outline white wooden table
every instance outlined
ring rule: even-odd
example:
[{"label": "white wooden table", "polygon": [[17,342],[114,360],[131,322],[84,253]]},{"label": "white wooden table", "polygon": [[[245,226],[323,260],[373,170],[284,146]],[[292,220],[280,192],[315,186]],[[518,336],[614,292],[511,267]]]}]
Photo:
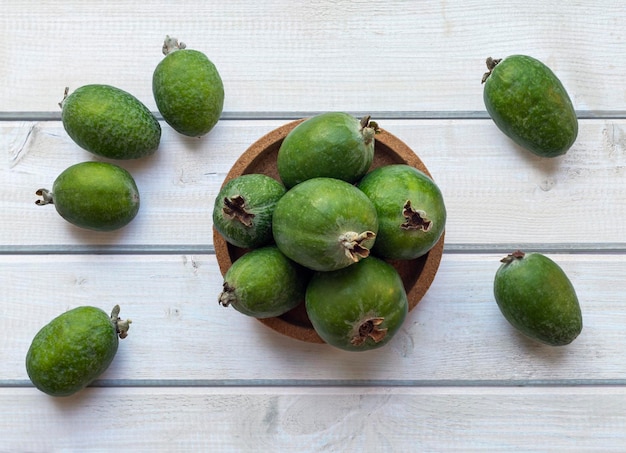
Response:
[{"label": "white wooden table", "polygon": [[[10,452],[91,451],[386,451],[626,451],[626,10],[621,0],[564,2],[553,0],[496,1],[238,0],[198,2],[2,0],[1,20],[0,148],[5,155],[0,171],[0,332],[0,450]],[[290,120],[330,110],[372,115],[382,127],[407,143],[425,162],[444,194],[448,210],[445,251],[438,274],[429,291],[389,346],[371,353],[355,354],[290,339],[216,303],[222,282],[212,244],[211,205],[228,170],[242,152],[264,134]],[[71,142],[60,122],[59,102],[67,85],[71,90],[87,83],[108,83],[131,92],[156,112],[151,92],[151,78],[166,33],[207,54],[222,74],[226,92],[224,115],[214,130],[201,140],[182,138],[164,123],[161,147],[151,158],[121,163],[134,175],[142,195],[141,212],[129,226],[115,233],[92,233],[70,226],[51,209],[35,206],[35,189],[51,185],[58,173],[76,162],[97,159]],[[570,94],[580,118],[579,138],[567,155],[551,160],[538,158],[512,144],[486,116],[480,83],[487,56],[501,57],[520,52],[541,59],[557,73]],[[69,308],[90,303],[108,310],[118,302],[133,324],[112,365],[92,386],[69,398],[51,398],[32,387],[23,362],[32,337],[42,325]],[[557,261],[569,275],[579,295],[584,319],[584,331],[570,346],[557,348],[538,345],[517,334],[502,317],[492,296],[493,278],[501,257],[516,249],[543,252]]]}]

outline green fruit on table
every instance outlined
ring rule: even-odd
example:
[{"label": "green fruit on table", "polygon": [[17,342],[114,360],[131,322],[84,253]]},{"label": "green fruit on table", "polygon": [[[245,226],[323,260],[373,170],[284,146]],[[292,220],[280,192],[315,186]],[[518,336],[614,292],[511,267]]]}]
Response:
[{"label": "green fruit on table", "polygon": [[66,96],[60,104],[62,108],[62,123],[67,133],[79,146],[96,155],[112,159],[135,159],[153,154],[159,146],[161,134],[161,128],[156,118],[145,105],[132,95],[118,88],[107,85],[92,84],[80,87],[72,93]]},{"label": "green fruit on table", "polygon": [[205,54],[197,50],[187,49],[184,43],[179,43],[177,39],[167,36],[163,46],[164,59],[158,64],[153,73],[152,88],[157,107],[166,122],[177,132],[186,136],[199,137],[208,133],[216,124],[221,116],[224,100],[224,89],[222,80],[214,64],[209,60]]},{"label": "green fruit on table", "polygon": [[233,263],[224,276],[223,291],[219,297],[219,304],[226,307],[231,306],[241,313],[258,318],[265,318],[279,316],[290,310],[303,301],[309,272],[289,259],[274,246],[268,246],[252,250],[239,258]]},{"label": "green fruit on table", "polygon": [[554,346],[566,345],[572,342],[582,331],[582,315],[575,289],[565,273],[554,261],[539,253],[525,253],[517,251],[501,260],[502,264],[496,274],[494,282],[494,293],[497,304],[507,321],[526,336],[543,343]]},{"label": "green fruit on table", "polygon": [[223,185],[215,200],[212,216],[214,227],[226,241],[238,247],[245,248],[254,248],[270,244],[273,240],[272,231],[272,217],[276,203],[286,192],[285,186],[273,178],[263,174],[245,174],[230,180]]},{"label": "green fruit on table", "polygon": [[36,193],[43,198],[35,202],[39,205],[53,204],[57,211],[64,219],[78,227],[99,231],[109,231],[121,228],[133,220],[138,212],[140,204],[140,196],[135,182],[131,174],[126,170],[116,165],[104,162],[91,161],[72,165],[61,173],[54,181],[51,192],[46,189],[39,189]]},{"label": "green fruit on table", "polygon": [[357,185],[372,201],[377,211],[379,227],[372,253],[379,257],[387,259],[414,259],[424,255],[437,243],[444,231],[446,220],[446,209],[441,191],[431,178],[414,167],[402,164],[394,164],[378,167],[366,175]]},{"label": "green fruit on table", "polygon": [[377,124],[366,117],[360,120],[344,112],[328,112],[306,119],[287,134],[280,146],[277,159],[277,167],[279,175],[286,187],[290,188],[303,181],[316,177],[330,177],[353,183],[360,179],[367,171],[373,162],[375,138],[378,128]]},{"label": "green fruit on table", "polygon": [[375,207],[366,195],[353,185],[338,179],[320,177],[307,180],[293,187],[277,202],[272,219],[273,234],[276,245],[289,258],[310,269],[318,271],[330,271],[349,266],[368,256],[374,243],[378,229],[378,221]]},{"label": "green fruit on table", "polygon": [[408,312],[408,300],[402,280],[394,267],[378,258],[371,256],[349,267],[331,272],[319,272],[313,275],[306,290],[305,303],[307,314],[316,332],[327,343],[338,348],[350,351],[365,351],[378,348],[388,343],[399,330]]},{"label": "green fruit on table", "polygon": [[118,349],[119,338],[125,338],[131,321],[119,319],[119,306],[115,306],[110,316],[100,309],[92,306],[81,306],[63,313],[42,328],[34,337],[26,355],[26,369],[29,377],[36,388],[52,396],[69,396],[86,387],[109,367]]},{"label": "green fruit on table", "polygon": [[499,129],[519,145],[541,157],[554,157],[566,153],[576,140],[578,132],[577,116],[569,96],[561,82],[547,66],[535,58],[523,55],[514,55],[501,60],[487,59],[488,72],[483,76],[484,88],[483,95],[485,105],[489,114]]}]

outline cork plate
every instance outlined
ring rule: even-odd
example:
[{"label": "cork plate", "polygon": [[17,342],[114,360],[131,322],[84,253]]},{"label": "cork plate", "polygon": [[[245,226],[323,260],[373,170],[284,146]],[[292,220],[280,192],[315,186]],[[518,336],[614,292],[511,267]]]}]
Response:
[{"label": "cork plate", "polygon": [[[300,119],[286,124],[270,132],[251,145],[238,159],[225,178],[224,183],[243,174],[260,173],[273,177],[280,181],[276,166],[278,150],[285,136],[304,119]],[[397,269],[403,281],[409,301],[409,310],[413,309],[423,297],[434,280],[443,252],[444,234],[439,241],[425,256],[412,260],[387,261]],[[375,140],[375,155],[371,169],[390,164],[408,164],[431,176],[426,167],[416,154],[403,142],[391,134],[381,129]],[[289,337],[311,343],[324,343],[312,326],[307,316],[303,300],[297,307],[279,317],[259,319],[261,323],[274,330]],[[234,261],[248,251],[228,244],[214,228],[213,237],[215,251],[221,273],[224,275]]]}]

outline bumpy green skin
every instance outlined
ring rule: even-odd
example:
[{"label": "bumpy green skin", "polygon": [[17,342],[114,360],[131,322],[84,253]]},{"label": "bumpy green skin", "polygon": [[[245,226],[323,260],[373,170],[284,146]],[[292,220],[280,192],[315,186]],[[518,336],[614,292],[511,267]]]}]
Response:
[{"label": "bumpy green skin", "polygon": [[53,202],[58,213],[67,221],[79,227],[99,231],[109,231],[118,229],[128,224],[137,215],[140,204],[140,197],[135,181],[129,172],[119,166],[108,163],[95,161],[76,164],[68,168],[59,175],[54,182],[52,190]]},{"label": "bumpy green skin", "polygon": [[565,154],[575,141],[578,133],[578,123],[575,111],[569,96],[559,79],[547,66],[532,57],[521,55],[512,55],[499,62],[485,81],[483,95],[486,108],[497,127],[519,145],[542,157],[553,157]]},{"label": "bumpy green skin", "polygon": [[193,137],[199,137],[208,133],[217,123],[222,112],[224,100],[224,89],[222,80],[214,64],[201,52],[189,49],[179,49],[171,52],[158,64],[153,74],[152,87],[154,96],[158,109],[167,123],[175,130],[181,134]]},{"label": "bumpy green skin", "polygon": [[[355,262],[346,253],[340,242],[340,236],[349,232],[362,233],[368,231],[376,234],[378,230],[378,221],[375,207],[366,195],[354,186],[341,180],[321,177],[307,180],[288,190],[276,205],[272,221],[274,239],[279,249],[289,258],[310,269],[318,271],[329,271],[349,266]],[[363,246],[369,250],[374,245],[375,236],[362,242]]]},{"label": "bumpy green skin", "polygon": [[220,294],[219,301],[223,306],[231,306],[241,313],[256,318],[265,318],[279,316],[295,307],[304,300],[306,286],[310,276],[310,272],[289,259],[274,246],[267,246],[250,251],[235,261],[224,276],[224,291]]},{"label": "bumpy green skin", "polygon": [[371,166],[374,154],[374,130],[370,128],[363,128],[359,119],[348,114],[340,112],[328,112],[310,118],[297,125],[285,138],[280,147],[277,159],[277,168],[281,179],[286,187],[290,188],[303,181],[316,177],[330,177],[353,183],[360,179]]},{"label": "bumpy green skin", "polygon": [[108,315],[98,307],[82,306],[63,313],[41,329],[34,338],[26,355],[26,367],[29,378],[38,389],[52,396],[67,396],[75,393],[84,388],[106,370],[112,361],[118,349],[118,337],[115,326]]},{"label": "bumpy green skin", "polygon": [[582,315],[575,289],[564,272],[554,261],[539,253],[528,253],[521,257],[507,257],[498,270],[494,282],[494,295],[501,312],[511,325],[530,338],[549,345],[558,346],[570,344],[582,331]]},{"label": "bumpy green skin", "polygon": [[161,134],[161,128],[156,118],[143,103],[129,93],[112,86],[92,84],[80,87],[64,99],[61,104],[63,125],[68,134],[79,146],[96,155],[112,159],[135,159],[153,154],[159,146]]},{"label": "bumpy green skin", "polygon": [[[424,255],[435,245],[444,232],[446,220],[446,210],[442,194],[437,185],[424,173],[408,165],[396,164],[380,167],[367,174],[357,186],[361,190],[370,198],[376,208],[379,224],[378,234],[372,252],[378,256],[387,259],[414,259]],[[404,207],[409,200],[412,208],[425,222],[423,226],[419,226],[421,222],[409,222],[404,213]]]},{"label": "bumpy green skin", "polygon": [[[311,279],[306,291],[305,304],[308,316],[319,336],[328,344],[349,351],[366,351],[378,348],[388,343],[400,328],[408,312],[408,299],[401,279],[394,267],[376,257],[370,256],[351,266],[337,271],[316,273]],[[363,343],[355,345],[352,339],[359,336],[359,328],[365,320],[372,318],[384,318],[378,329],[387,329],[382,339],[377,342],[370,336],[365,336]]]},{"label": "bumpy green skin", "polygon": [[[245,248],[255,248],[270,244],[273,240],[272,229],[272,216],[277,202],[286,192],[286,188],[275,179],[263,174],[248,174],[240,176],[229,181],[223,186],[215,200],[212,217],[214,226],[226,241],[238,247]],[[230,200],[240,195],[245,202],[244,211],[254,216],[250,219],[251,225],[247,225],[238,218],[228,214],[228,205],[226,199]]]}]

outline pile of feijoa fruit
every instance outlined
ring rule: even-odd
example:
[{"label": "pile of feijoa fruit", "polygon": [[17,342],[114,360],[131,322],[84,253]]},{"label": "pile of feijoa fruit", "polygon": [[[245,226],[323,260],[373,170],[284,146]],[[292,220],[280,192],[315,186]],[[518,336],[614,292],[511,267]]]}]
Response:
[{"label": "pile of feijoa fruit", "polygon": [[306,119],[295,126],[285,137],[278,150],[276,166],[280,180],[258,173],[240,175],[226,182],[216,198],[213,213],[214,227],[229,244],[249,250],[226,271],[219,303],[256,318],[280,316],[304,301],[307,315],[319,337],[330,345],[349,351],[365,351],[380,347],[387,343],[401,327],[408,311],[408,300],[403,281],[390,260],[415,260],[430,251],[443,235],[446,219],[446,211],[441,191],[431,178],[421,171],[407,164],[393,164],[372,168],[378,124],[367,117],[360,119],[343,112],[326,112]]},{"label": "pile of feijoa fruit", "polygon": [[[446,213],[441,193],[433,181],[415,168],[404,165],[388,165],[371,170],[377,124],[366,118],[358,120],[340,112],[330,112],[307,119],[289,133],[281,145],[276,164],[283,187],[266,175],[245,175],[226,183],[216,200],[213,215],[215,228],[230,244],[255,250],[236,260],[226,274],[220,303],[259,318],[279,315],[293,308],[298,299],[304,298],[307,315],[319,337],[333,346],[352,351],[363,351],[383,346],[398,329],[406,315],[406,297],[401,281],[388,260],[410,260],[427,253],[442,235]],[[542,158],[552,158],[565,154],[575,142],[578,132],[578,120],[569,95],[556,75],[541,61],[525,55],[513,55],[503,59],[487,58],[488,72],[483,75],[483,98],[488,113],[498,128],[520,147]],[[544,344],[558,346],[570,344],[582,331],[582,314],[573,285],[558,264],[540,253],[525,253],[519,250],[504,257],[494,279],[494,297],[505,319],[521,333]],[[280,266],[273,266],[269,258],[280,261]],[[273,187],[271,194],[261,188]]]},{"label": "pile of feijoa fruit", "polygon": [[[275,163],[281,181],[263,174],[246,174],[225,182],[216,198],[213,211],[213,225],[228,243],[247,251],[226,271],[219,303],[256,318],[278,317],[304,301],[308,318],[321,339],[331,345],[349,351],[366,351],[384,346],[400,328],[409,310],[406,289],[391,261],[416,259],[428,253],[443,236],[447,214],[441,191],[429,176],[409,165],[395,164],[372,168],[378,125],[368,117],[359,119],[342,112],[326,112],[301,121],[283,140]],[[540,61],[521,54],[502,59],[487,59],[488,72],[483,77],[485,107],[498,128],[522,148],[549,159],[566,153],[576,140],[579,125],[570,98],[556,75]],[[126,338],[130,323],[119,318],[120,306],[115,306],[110,316],[99,308],[82,305],[60,315],[39,330],[26,355],[26,369],[34,386],[53,396],[71,395],[89,384],[108,368],[117,351],[119,338]],[[520,332],[537,341],[554,346],[570,344],[582,331],[582,315],[574,287],[558,264],[539,253],[516,251],[503,258],[494,280],[494,297],[505,319]],[[128,92],[110,85],[90,84],[78,88],[61,101],[63,127],[74,142],[97,157],[112,160],[138,159],[152,155],[160,145],[161,127],[157,119],[142,102]],[[189,49],[174,38],[166,37],[163,47],[164,57],[153,72],[152,89],[157,108],[167,124],[183,136],[200,137],[210,132],[221,116],[225,90],[215,65],[201,52]],[[127,225],[139,212],[140,194],[132,175],[120,166],[106,161],[88,161],[71,165],[56,178],[51,190],[39,189],[37,205],[53,204],[61,217],[76,226],[97,231],[114,231]]]},{"label": "pile of feijoa fruit", "polygon": [[[543,158],[553,158],[565,154],[575,142],[578,132],[578,120],[570,98],[562,83],[549,67],[535,58],[525,55],[512,55],[503,59],[486,58],[488,72],[483,75],[483,98],[488,113],[498,128],[521,148]],[[572,283],[557,263],[540,253],[525,253],[519,250],[504,257],[494,279],[494,296],[502,314],[513,327],[531,339],[552,346],[563,346],[571,343],[582,331],[582,315],[578,299]]]},{"label": "pile of feijoa fruit", "polygon": [[[95,156],[111,160],[127,160],[143,158],[154,154],[160,145],[161,126],[154,114],[135,96],[117,87],[104,84],[90,84],[79,87],[71,93],[66,87],[64,98],[60,103],[62,123],[66,132],[75,143]],[[223,109],[224,95],[223,83],[215,66],[204,53],[187,48],[175,38],[167,36],[162,47],[165,56],[155,68],[152,78],[152,91],[157,107],[163,118],[174,130],[185,136],[200,137],[211,131],[219,119]],[[39,189],[36,194],[42,197],[35,202],[39,205],[53,204],[61,217],[78,227],[99,231],[111,231],[124,227],[133,220],[139,211],[140,195],[133,176],[119,165],[104,161],[89,161],[75,164],[65,170],[55,179],[51,190]]]},{"label": "pile of feijoa fruit", "polygon": [[[75,163],[59,174],[50,189],[37,189],[38,205],[53,204],[60,216],[75,226],[96,231],[118,230],[131,222],[137,215],[140,204],[139,191],[132,175],[122,166],[109,162],[143,158],[154,154],[160,144],[161,127],[155,115],[136,97],[117,87],[101,84],[92,84],[79,87],[71,93],[66,87],[64,99],[60,102],[62,123],[68,135],[76,144],[101,160]],[[120,306],[115,306],[110,316],[98,307],[79,306],[60,315],[41,328],[34,338],[26,356],[26,368],[30,379],[37,388],[52,396],[70,396],[89,384],[108,368],[118,350],[118,339],[126,337],[131,322],[119,319]],[[164,57],[154,70],[152,84],[154,99],[163,118],[174,130],[185,136],[198,137],[205,135],[215,126],[222,112],[225,90],[216,67],[202,52],[188,49],[174,38],[166,37],[163,47]]]}]

